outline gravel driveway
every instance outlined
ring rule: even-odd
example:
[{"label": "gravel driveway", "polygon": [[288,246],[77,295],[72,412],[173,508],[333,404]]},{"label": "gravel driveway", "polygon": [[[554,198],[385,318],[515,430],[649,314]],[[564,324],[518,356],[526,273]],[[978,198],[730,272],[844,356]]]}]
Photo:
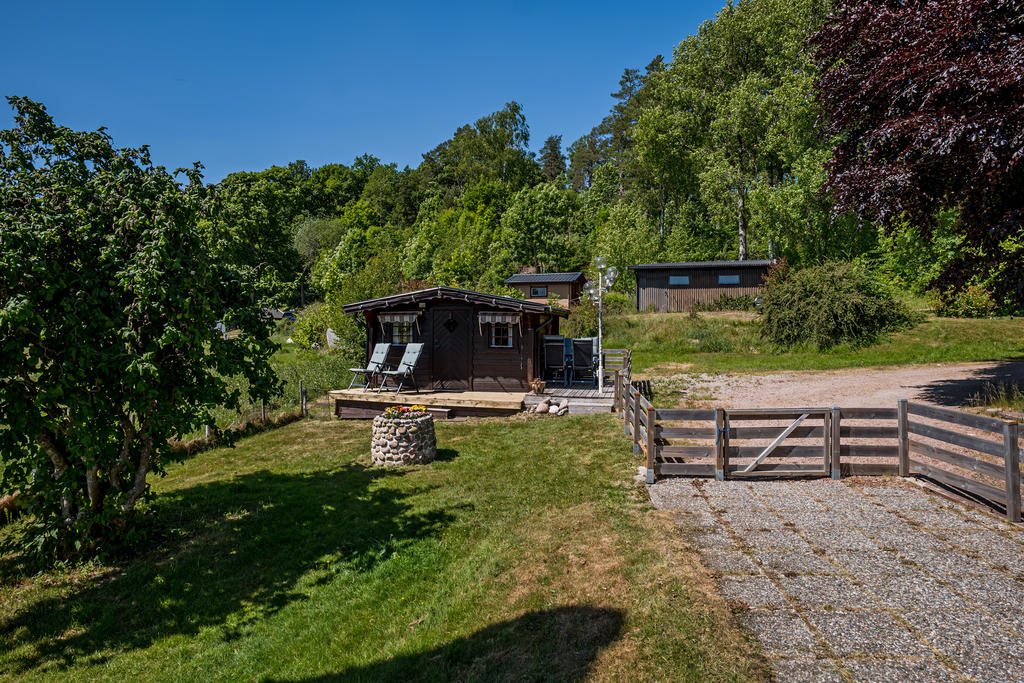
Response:
[{"label": "gravel driveway", "polygon": [[648,488],[656,507],[676,511],[679,527],[698,549],[707,568],[715,573],[722,593],[750,633],[759,640],[780,681],[937,681],[1024,681],[1024,529],[932,495],[909,483],[871,479],[832,481],[729,481],[665,479]]},{"label": "gravel driveway", "polygon": [[703,405],[737,408],[792,406],[895,407],[897,399],[902,398],[943,406],[958,408],[966,405],[995,381],[1024,382],[1024,362],[1001,362],[997,363],[975,363],[937,364],[825,371],[789,372],[769,374],[679,374],[675,381],[685,386],[680,402],[695,401]]}]

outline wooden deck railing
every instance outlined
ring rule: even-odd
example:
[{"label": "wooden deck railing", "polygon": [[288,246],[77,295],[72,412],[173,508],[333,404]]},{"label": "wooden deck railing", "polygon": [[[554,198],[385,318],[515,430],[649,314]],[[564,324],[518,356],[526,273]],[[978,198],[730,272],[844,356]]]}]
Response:
[{"label": "wooden deck railing", "polygon": [[[622,416],[625,434],[633,437],[633,452],[644,456],[648,484],[660,475],[713,476],[719,479],[758,476],[795,476],[891,475],[924,477],[961,492],[1003,506],[1010,521],[1021,522],[1021,488],[1018,423],[900,400],[895,408],[860,408],[822,407],[732,410],[728,409],[656,409],[626,373],[616,375],[615,408]],[[1000,439],[984,438],[909,418],[913,417],[949,425],[956,425]],[[769,445],[746,445],[744,441],[771,440]],[[785,462],[770,462],[770,458],[786,458]]]}]

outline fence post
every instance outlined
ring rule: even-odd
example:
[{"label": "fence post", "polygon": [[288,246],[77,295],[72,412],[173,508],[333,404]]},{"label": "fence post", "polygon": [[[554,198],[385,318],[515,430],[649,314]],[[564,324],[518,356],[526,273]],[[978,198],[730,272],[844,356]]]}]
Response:
[{"label": "fence post", "polygon": [[303,417],[308,417],[307,406],[307,391],[305,387],[302,387],[301,392],[301,411]]},{"label": "fence post", "polygon": [[1016,523],[1021,521],[1021,508],[1019,448],[1019,423],[1012,421],[1004,423],[1003,431],[1005,454],[1005,472],[1007,500],[1006,508],[1008,521]]},{"label": "fence post", "polygon": [[908,477],[910,474],[909,459],[909,434],[908,403],[907,399],[899,399],[897,404],[898,450],[899,461],[898,466],[898,473],[900,477]]},{"label": "fence post", "polygon": [[632,426],[631,415],[632,401],[631,385],[627,380],[622,379],[622,396],[623,410],[622,410],[624,426],[624,434],[630,435]]},{"label": "fence post", "polygon": [[614,378],[613,403],[613,411],[618,413],[621,409],[620,401],[621,387],[621,378],[618,370],[614,370],[613,373]]},{"label": "fence post", "polygon": [[639,431],[640,423],[640,394],[631,384],[633,419],[632,425],[633,441],[634,442],[633,449],[635,455],[640,453]]},{"label": "fence post", "polygon": [[267,420],[266,419],[266,408],[265,399],[261,399],[261,421],[264,426]]},{"label": "fence post", "polygon": [[210,427],[207,423],[207,425],[204,425],[205,433],[205,442],[208,444],[210,441]]},{"label": "fence post", "polygon": [[647,466],[646,479],[648,484],[653,484],[655,480],[656,442],[656,409],[652,406],[647,409],[647,451],[646,456]]},{"label": "fence post", "polygon": [[303,382],[301,379],[299,380],[298,393],[299,393],[298,398],[300,405],[301,409],[304,392]]},{"label": "fence post", "polygon": [[830,427],[832,431],[831,444],[832,453],[831,458],[831,479],[838,481],[841,477],[841,408],[834,405],[831,409]]},{"label": "fence post", "polygon": [[725,478],[727,440],[728,436],[725,426],[725,415],[724,410],[720,408],[715,408],[715,425],[716,429],[715,450],[715,479],[722,482]]}]

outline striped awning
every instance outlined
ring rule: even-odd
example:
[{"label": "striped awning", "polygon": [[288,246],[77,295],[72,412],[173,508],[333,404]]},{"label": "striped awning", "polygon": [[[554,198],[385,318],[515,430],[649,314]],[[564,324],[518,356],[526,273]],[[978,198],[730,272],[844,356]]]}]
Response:
[{"label": "striped awning", "polygon": [[378,316],[381,323],[411,323],[416,322],[419,315],[419,312],[394,312],[392,313],[383,313]]},{"label": "striped awning", "polygon": [[520,313],[490,312],[481,312],[478,317],[480,324],[517,324],[520,320]]}]

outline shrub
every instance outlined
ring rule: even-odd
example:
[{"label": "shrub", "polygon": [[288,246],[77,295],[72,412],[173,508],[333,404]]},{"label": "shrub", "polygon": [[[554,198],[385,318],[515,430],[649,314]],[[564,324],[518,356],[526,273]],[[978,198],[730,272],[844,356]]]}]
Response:
[{"label": "shrub", "polygon": [[996,304],[990,292],[980,285],[971,285],[961,290],[954,290],[936,293],[931,292],[936,314],[943,317],[978,318],[990,317],[995,314]]},{"label": "shrub", "polygon": [[839,261],[798,271],[777,270],[769,277],[761,307],[760,333],[765,341],[782,348],[808,345],[824,350],[845,343],[857,345],[872,343],[881,333],[909,327],[915,320],[907,306],[895,299],[890,291],[861,266]]},{"label": "shrub", "polygon": [[[592,337],[598,335],[598,309],[596,303],[590,301],[584,297],[579,304],[572,307],[568,319],[561,325],[560,332],[567,337]],[[603,297],[603,314],[606,327],[610,316],[620,315],[632,310],[633,302],[631,296],[615,292],[606,292]]]}]

